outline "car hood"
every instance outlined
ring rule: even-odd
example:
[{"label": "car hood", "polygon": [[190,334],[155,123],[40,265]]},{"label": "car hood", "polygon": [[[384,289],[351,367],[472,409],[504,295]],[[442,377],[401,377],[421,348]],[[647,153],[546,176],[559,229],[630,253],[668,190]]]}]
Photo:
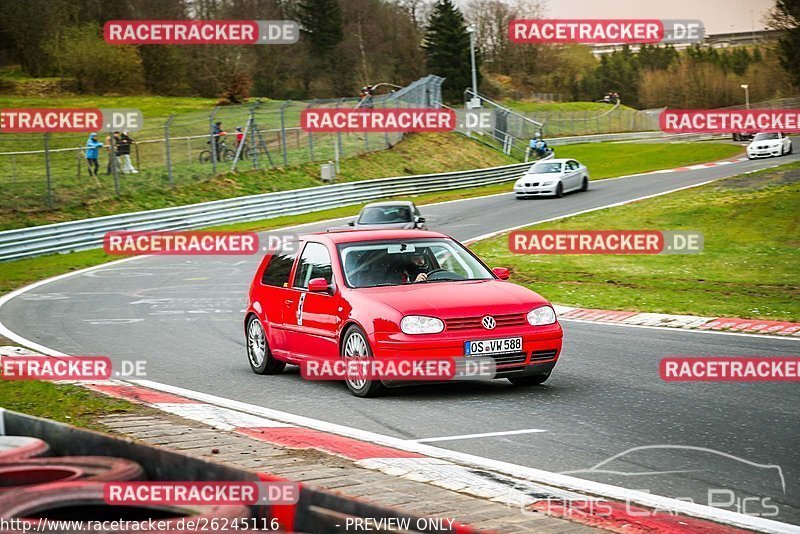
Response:
[{"label": "car hood", "polygon": [[748,148],[753,148],[759,146],[779,147],[783,142],[780,140],[765,140],[763,141],[752,141],[748,146]]},{"label": "car hood", "polygon": [[443,319],[465,317],[472,317],[487,314],[495,314],[526,313],[541,305],[549,304],[547,300],[531,290],[509,282],[494,280],[476,280],[478,281],[432,282],[398,286],[359,289],[357,292],[373,301],[377,301],[398,311],[404,315],[424,315],[435,316]]}]

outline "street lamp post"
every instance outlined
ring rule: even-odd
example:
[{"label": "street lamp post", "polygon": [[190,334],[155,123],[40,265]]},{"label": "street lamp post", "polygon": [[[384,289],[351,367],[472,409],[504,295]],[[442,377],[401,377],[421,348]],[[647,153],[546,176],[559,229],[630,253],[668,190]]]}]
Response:
[{"label": "street lamp post", "polygon": [[474,108],[481,107],[478,95],[477,73],[475,51],[475,33],[476,29],[474,25],[470,24],[467,28],[470,38],[471,69],[472,83],[472,92],[473,96],[470,107]]},{"label": "street lamp post", "polygon": [[750,110],[749,91],[749,84],[743,84],[739,86],[744,89],[745,93],[746,105],[746,109]]}]

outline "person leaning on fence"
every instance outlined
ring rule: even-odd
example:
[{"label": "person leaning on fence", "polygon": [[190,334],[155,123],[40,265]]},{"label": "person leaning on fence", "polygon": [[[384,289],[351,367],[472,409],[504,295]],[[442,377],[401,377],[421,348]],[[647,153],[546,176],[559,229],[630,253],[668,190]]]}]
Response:
[{"label": "person leaning on fence", "polygon": [[214,125],[212,129],[212,138],[214,146],[212,147],[216,153],[216,160],[220,162],[220,157],[221,153],[222,145],[220,141],[220,137],[228,134],[222,129],[222,122],[218,120]]},{"label": "person leaning on fence", "polygon": [[[105,139],[105,145],[107,152],[108,157],[107,164],[107,170],[106,174],[109,175],[112,173],[112,165],[115,164],[115,151],[112,145],[112,135],[110,132]],[[114,144],[118,143],[119,132],[113,132],[114,140]]]},{"label": "person leaning on fence", "polygon": [[131,147],[135,142],[129,135],[126,130],[119,138],[118,153],[122,163],[122,167],[121,169],[124,174],[133,173],[139,173],[132,164],[130,155]]},{"label": "person leaning on fence", "polygon": [[89,136],[86,143],[85,157],[87,162],[89,174],[91,176],[97,176],[99,167],[98,160],[100,146],[101,147],[105,145],[97,139],[97,133],[93,132]]}]

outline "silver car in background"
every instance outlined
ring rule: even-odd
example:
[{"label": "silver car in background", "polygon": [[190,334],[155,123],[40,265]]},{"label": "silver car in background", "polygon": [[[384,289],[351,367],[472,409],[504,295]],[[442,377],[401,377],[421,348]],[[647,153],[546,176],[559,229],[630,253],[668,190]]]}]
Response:
[{"label": "silver car in background", "polygon": [[425,218],[421,216],[419,209],[410,201],[386,201],[373,203],[364,206],[356,220],[348,223],[349,227],[360,230],[369,229],[427,229],[425,225]]},{"label": "silver car in background", "polygon": [[587,168],[576,160],[566,158],[539,160],[519,179],[514,183],[514,193],[518,199],[534,196],[550,196],[561,197],[566,193],[573,191],[587,191],[589,186],[589,173]]}]

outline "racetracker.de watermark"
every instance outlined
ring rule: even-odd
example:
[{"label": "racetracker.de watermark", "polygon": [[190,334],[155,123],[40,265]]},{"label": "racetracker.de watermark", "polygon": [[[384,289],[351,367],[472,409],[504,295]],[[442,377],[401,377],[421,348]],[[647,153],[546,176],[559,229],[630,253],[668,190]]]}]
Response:
[{"label": "racetracker.de watermark", "polygon": [[150,20],[115,20],[104,23],[104,40],[110,44],[147,45],[196,45],[211,44],[244,45],[265,44],[269,45],[282,44],[295,44],[299,38],[299,26],[297,22],[285,20]]},{"label": "racetracker.de watermark", "polygon": [[454,130],[458,125],[457,117],[454,110],[439,108],[396,108],[362,109],[322,108],[320,109],[304,109],[301,113],[301,127],[305,132],[320,133],[353,132],[446,132]]},{"label": "racetracker.de watermark", "polygon": [[286,482],[218,481],[201,481],[197,482],[179,481],[162,481],[140,482],[109,482],[104,485],[103,491],[104,501],[110,505],[170,505],[174,504],[191,505],[251,505],[296,504],[299,499],[299,488],[296,483]]},{"label": "racetracker.de watermark", "polygon": [[305,361],[300,364],[302,377],[309,380],[346,380],[351,379],[397,381],[441,381],[464,380],[491,380],[495,377],[497,368],[496,361],[489,357],[402,359],[398,358],[378,359],[346,359],[326,361]]},{"label": "racetracker.de watermark", "polygon": [[666,110],[660,113],[659,118],[660,129],[666,133],[739,133],[743,132],[794,133],[800,133],[800,109],[752,109],[750,110]]},{"label": "racetracker.de watermark", "polygon": [[46,108],[5,108],[0,110],[0,133],[61,133],[140,130],[143,126],[143,115],[140,110],[127,108],[111,109]]},{"label": "racetracker.de watermark", "polygon": [[779,357],[740,357],[718,356],[716,357],[668,357],[661,360],[659,370],[662,380],[670,382],[699,382],[722,381],[745,382],[776,381],[800,381],[800,357],[785,356]]},{"label": "racetracker.de watermark", "polygon": [[508,30],[509,39],[513,42],[521,44],[645,44],[668,43],[700,43],[704,37],[704,24],[698,20],[619,19],[517,19],[509,22]]},{"label": "racetracker.de watermark", "polygon": [[253,232],[221,232],[199,231],[185,232],[173,231],[112,231],[105,234],[103,241],[104,252],[111,255],[248,255],[257,253],[259,249],[259,236]]},{"label": "racetracker.de watermark", "polygon": [[117,363],[115,371],[110,358],[103,356],[3,356],[0,360],[1,379],[10,381],[31,380],[54,381],[93,381],[106,380],[110,378],[143,378],[147,377],[145,360],[123,360]]},{"label": "racetracker.de watermark", "polygon": [[702,251],[704,246],[703,233],[696,231],[613,230],[532,230],[530,231],[514,231],[509,234],[509,248],[512,253],[521,254],[617,254],[621,255],[660,254],[695,254]]}]

